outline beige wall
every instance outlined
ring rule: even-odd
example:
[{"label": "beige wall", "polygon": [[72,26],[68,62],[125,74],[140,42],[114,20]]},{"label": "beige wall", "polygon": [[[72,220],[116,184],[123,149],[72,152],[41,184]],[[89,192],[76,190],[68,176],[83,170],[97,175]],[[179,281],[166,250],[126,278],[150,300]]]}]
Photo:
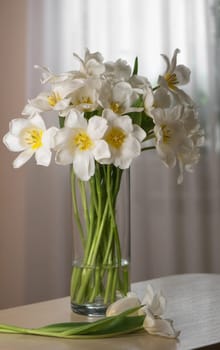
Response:
[{"label": "beige wall", "polygon": [[[24,197],[25,169],[18,172],[13,171],[11,164],[15,154],[9,153],[0,141],[0,144],[0,229],[0,308],[24,303],[24,285],[23,281],[24,275],[24,219]],[[26,0],[0,0],[0,74],[1,79],[0,88],[0,112],[1,116],[0,139],[7,132],[9,120],[16,117],[22,109],[26,99]]]}]

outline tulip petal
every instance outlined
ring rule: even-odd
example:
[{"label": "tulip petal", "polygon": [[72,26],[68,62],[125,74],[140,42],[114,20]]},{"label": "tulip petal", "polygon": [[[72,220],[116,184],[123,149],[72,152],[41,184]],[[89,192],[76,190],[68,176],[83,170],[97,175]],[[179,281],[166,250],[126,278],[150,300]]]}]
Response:
[{"label": "tulip petal", "polygon": [[13,167],[16,168],[20,168],[22,166],[31,158],[34,153],[34,151],[30,149],[28,149],[20,153],[17,157],[13,162]]},{"label": "tulip petal", "polygon": [[175,72],[177,79],[179,83],[179,84],[183,85],[187,84],[190,80],[190,76],[191,72],[189,68],[183,65],[178,65],[175,70]]},{"label": "tulip petal", "polygon": [[54,139],[55,147],[62,145],[67,143],[73,135],[74,134],[72,129],[65,127],[60,129],[59,130],[56,134],[55,132]]},{"label": "tulip petal", "polygon": [[10,151],[17,152],[23,151],[25,148],[21,143],[19,138],[16,136],[15,136],[9,132],[3,138],[3,142]]},{"label": "tulip petal", "polygon": [[76,110],[71,110],[71,111],[67,117],[66,116],[65,123],[65,127],[72,128],[80,128],[85,129],[87,126],[87,122],[86,120],[80,112]]},{"label": "tulip petal", "polygon": [[[133,296],[128,296],[120,299],[113,303],[107,308],[106,315],[108,317],[117,315],[125,311],[136,307],[141,306],[140,300],[139,300],[137,296],[135,296],[131,295]],[[138,310],[135,314],[137,315],[138,315]],[[130,314],[133,316],[134,314]]]},{"label": "tulip petal", "polygon": [[98,116],[93,116],[95,117],[90,118],[88,122],[88,125],[87,132],[92,138],[93,139],[99,139],[103,136],[106,131],[108,127],[107,122],[107,120],[103,118]]},{"label": "tulip petal", "polygon": [[133,126],[133,133],[132,133],[139,142],[142,142],[146,136],[146,133],[139,125],[135,124]]},{"label": "tulip petal", "polygon": [[43,134],[42,140],[44,147],[53,148],[54,148],[55,144],[55,136],[58,130],[58,128],[54,127],[50,127],[52,128],[47,129]]},{"label": "tulip petal", "polygon": [[135,157],[139,156],[141,152],[141,147],[140,143],[136,138],[129,134],[125,141],[122,148],[122,151],[121,151],[124,157],[133,159]]},{"label": "tulip petal", "polygon": [[73,161],[73,165],[74,171],[78,178],[82,180],[83,181],[87,181],[91,178],[90,177],[94,175],[95,171],[95,163],[93,155],[89,152],[83,152],[84,153],[82,157],[82,152],[79,152],[80,153],[76,153]]},{"label": "tulip petal", "polygon": [[70,149],[71,148],[63,148],[59,150],[58,150],[56,154],[55,161],[57,164],[61,165],[65,165],[72,164],[73,160],[73,154]]},{"label": "tulip petal", "polygon": [[128,116],[122,116],[118,117],[115,117],[114,122],[113,120],[113,125],[120,128],[127,133],[131,133],[133,131],[133,127],[131,118]]},{"label": "tulip petal", "polygon": [[46,129],[44,121],[40,114],[37,113],[27,119],[31,122],[31,124],[43,130],[45,130]]},{"label": "tulip petal", "polygon": [[18,119],[13,119],[9,124],[9,129],[11,133],[12,134],[16,136],[19,136],[20,132],[25,128],[29,126],[30,123],[29,120],[22,118],[16,118]]},{"label": "tulip petal", "polygon": [[143,325],[145,329],[148,333],[153,335],[157,335],[169,338],[176,338],[179,336],[180,332],[175,330],[174,328],[171,320],[164,319],[158,318],[150,321],[152,321],[153,322],[149,322],[150,318],[145,318],[144,325]]},{"label": "tulip petal", "polygon": [[50,164],[51,158],[52,153],[49,148],[44,147],[41,147],[35,152],[35,156],[36,162],[38,165],[47,166]]},{"label": "tulip petal", "polygon": [[95,143],[95,146],[93,150],[93,154],[96,160],[99,161],[104,160],[102,159],[110,158],[111,154],[107,142],[103,140],[100,140]]}]

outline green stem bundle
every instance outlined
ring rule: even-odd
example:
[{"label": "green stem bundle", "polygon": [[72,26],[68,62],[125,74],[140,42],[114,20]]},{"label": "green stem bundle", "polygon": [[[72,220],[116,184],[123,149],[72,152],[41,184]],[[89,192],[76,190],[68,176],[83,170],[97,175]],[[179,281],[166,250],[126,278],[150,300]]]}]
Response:
[{"label": "green stem bundle", "polygon": [[96,169],[95,174],[87,183],[77,179],[74,174],[73,170],[71,170],[71,182],[73,205],[73,212],[78,233],[79,233],[81,255],[75,258],[73,266],[71,284],[71,300],[72,304],[93,304],[102,303],[107,305],[115,301],[117,297],[126,295],[129,289],[129,279],[128,262],[122,259],[121,247],[116,218],[116,205],[122,177],[122,170],[111,165],[101,165],[96,162]]}]

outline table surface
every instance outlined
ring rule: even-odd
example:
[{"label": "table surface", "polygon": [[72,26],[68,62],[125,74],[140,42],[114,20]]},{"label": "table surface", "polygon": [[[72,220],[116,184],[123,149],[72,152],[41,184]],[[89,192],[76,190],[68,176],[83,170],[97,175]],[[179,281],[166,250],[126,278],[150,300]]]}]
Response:
[{"label": "table surface", "polygon": [[[0,334],[0,349],[5,350],[33,350],[37,349],[58,350],[104,350],[140,350],[144,349],[155,350],[171,350],[196,349],[220,342],[220,275],[210,274],[185,274],[165,277],[133,284],[132,289],[141,299],[145,293],[147,283],[150,283],[157,290],[161,289],[167,300],[166,318],[173,319],[175,328],[181,331],[179,341],[150,335],[146,333],[128,335],[115,338],[86,340],[72,340],[35,336]],[[52,323],[64,322],[85,320],[84,316],[74,314],[70,309],[70,302],[69,297],[17,307],[0,311],[0,323],[11,324],[23,327],[38,327]],[[220,344],[209,348],[211,349],[220,349]]]}]

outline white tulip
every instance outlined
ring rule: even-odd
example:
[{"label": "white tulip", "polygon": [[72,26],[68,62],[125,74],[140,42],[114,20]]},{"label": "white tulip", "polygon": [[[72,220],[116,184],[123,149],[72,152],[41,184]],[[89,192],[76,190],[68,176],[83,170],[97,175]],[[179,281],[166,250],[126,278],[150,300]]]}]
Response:
[{"label": "white tulip", "polygon": [[107,122],[104,118],[97,116],[92,117],[87,121],[80,112],[76,110],[72,110],[65,120],[64,128],[61,128],[57,133],[55,137],[55,142],[57,151],[55,160],[57,164],[65,165],[69,164],[73,164],[74,171],[78,178],[84,181],[88,181],[95,172],[95,160],[99,161],[101,158],[110,158],[110,153],[108,145],[106,141],[102,139],[108,127]]},{"label": "white tulip", "polygon": [[178,179],[178,183],[183,182],[183,172],[185,168],[188,171],[192,171],[194,165],[198,163],[200,154],[199,147],[203,144],[204,140],[203,132],[198,121],[197,114],[193,108],[180,105],[178,105],[172,108],[164,109],[157,108],[152,111],[153,119],[155,124],[154,131],[156,139],[156,148],[159,155],[165,165],[171,168],[173,168],[178,161],[180,172]]},{"label": "white tulip", "polygon": [[161,76],[161,74],[158,79],[158,83],[160,86],[165,88],[169,90],[172,94],[175,99],[179,102],[185,103],[190,105],[194,105],[194,103],[192,99],[181,89],[178,87],[188,83],[190,79],[190,75],[191,73],[189,68],[184,65],[177,65],[177,56],[180,52],[180,50],[176,49],[170,62],[169,58],[165,55],[163,54],[161,55],[164,59],[167,65],[165,73]]},{"label": "white tulip", "polygon": [[[107,317],[111,316],[115,316],[129,309],[141,306],[140,300],[138,298],[135,293],[128,293],[127,296],[120,299],[113,303],[108,307],[106,311],[106,315]],[[130,314],[133,315],[138,315],[138,310],[137,312]]]},{"label": "white tulip", "polygon": [[110,110],[104,110],[103,114],[103,118],[107,120],[108,128],[105,133],[104,138],[108,145],[111,153],[110,157],[106,158],[100,159],[100,162],[104,164],[113,164],[118,167],[122,169],[128,169],[133,159],[140,155],[141,149],[141,143],[144,139],[146,135],[145,131],[140,127],[138,125],[132,124],[132,119],[128,116],[119,116],[114,113]]},{"label": "white tulip", "polygon": [[14,168],[18,168],[25,164],[31,157],[35,154],[36,163],[39,165],[48,166],[51,160],[51,149],[54,145],[54,136],[58,128],[52,127],[47,130],[46,129],[44,122],[42,118],[38,113],[33,116],[28,118],[29,119],[19,118],[15,119],[10,122],[9,131],[4,137],[3,140],[8,149],[14,152],[21,152],[18,157],[14,160],[13,165]]}]

